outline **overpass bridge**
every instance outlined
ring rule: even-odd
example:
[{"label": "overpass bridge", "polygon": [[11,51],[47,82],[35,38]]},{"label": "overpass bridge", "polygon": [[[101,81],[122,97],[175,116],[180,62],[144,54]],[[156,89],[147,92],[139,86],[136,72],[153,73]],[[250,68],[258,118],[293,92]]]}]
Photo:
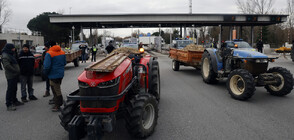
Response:
[{"label": "overpass bridge", "polygon": [[[50,15],[50,21],[51,23],[70,28],[73,26],[76,27],[81,27],[81,29],[89,29],[92,33],[91,29],[110,28],[128,28],[133,27],[137,28],[172,27],[180,27],[180,33],[182,36],[182,27],[184,27],[184,36],[186,36],[186,27],[216,26],[220,26],[220,32],[223,26],[228,26],[230,27],[239,26],[241,30],[243,26],[251,26],[251,36],[252,44],[254,39],[253,32],[254,26],[266,26],[275,24],[279,24],[287,21],[287,15],[270,15],[248,14],[90,14],[88,15]],[[242,37],[242,32],[240,32],[240,37]]]}]

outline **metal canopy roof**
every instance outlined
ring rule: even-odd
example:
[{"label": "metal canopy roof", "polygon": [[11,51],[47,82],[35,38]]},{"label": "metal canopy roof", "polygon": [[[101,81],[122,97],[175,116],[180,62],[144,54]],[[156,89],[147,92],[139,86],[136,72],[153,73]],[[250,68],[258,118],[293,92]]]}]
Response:
[{"label": "metal canopy roof", "polygon": [[220,25],[225,26],[264,26],[281,23],[287,21],[287,15],[268,15],[246,14],[100,14],[98,15],[50,15],[50,22],[56,24],[67,27],[75,26],[77,27],[81,26],[84,28],[103,28],[101,27],[110,28],[129,28],[130,26],[139,28],[164,27],[177,27],[184,26],[191,27],[194,25],[195,27],[200,26],[216,26]]}]

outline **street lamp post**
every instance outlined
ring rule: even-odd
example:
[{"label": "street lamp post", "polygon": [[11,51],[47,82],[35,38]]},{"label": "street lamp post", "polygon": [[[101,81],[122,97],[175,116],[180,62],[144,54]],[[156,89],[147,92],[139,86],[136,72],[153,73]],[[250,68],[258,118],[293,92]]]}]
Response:
[{"label": "street lamp post", "polygon": [[74,36],[74,32],[75,28],[76,27],[72,26],[73,34],[72,38],[73,36],[72,40],[74,44],[75,39]]},{"label": "street lamp post", "polygon": [[131,24],[130,28],[131,26],[131,40],[133,38],[133,34],[132,36],[133,32],[133,26]]},{"label": "street lamp post", "polygon": [[159,36],[161,36],[161,24],[157,25],[159,26]]},{"label": "street lamp post", "polygon": [[193,29],[192,27],[193,40],[193,43],[195,43],[195,38],[194,29],[195,25],[193,23],[192,25]]}]

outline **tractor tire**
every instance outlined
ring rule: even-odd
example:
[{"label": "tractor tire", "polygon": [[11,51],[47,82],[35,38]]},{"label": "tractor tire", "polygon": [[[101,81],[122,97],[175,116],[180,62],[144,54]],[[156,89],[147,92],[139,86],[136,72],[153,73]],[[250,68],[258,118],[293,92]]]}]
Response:
[{"label": "tractor tire", "polygon": [[152,61],[152,67],[150,72],[151,76],[151,83],[150,87],[151,87],[149,94],[150,93],[155,96],[158,102],[159,102],[160,98],[160,75],[158,61],[154,61],[156,60]]},{"label": "tractor tire", "polygon": [[172,69],[175,71],[179,71],[180,65],[179,61],[173,60],[172,63]]},{"label": "tractor tire", "polygon": [[236,69],[229,74],[228,79],[226,85],[230,95],[231,95],[232,98],[239,100],[246,100],[250,98],[254,95],[255,87],[254,79],[252,75],[247,70],[241,69]]},{"label": "tractor tire", "polygon": [[204,82],[208,84],[214,84],[218,82],[217,77],[217,72],[216,74],[213,70],[213,66],[211,58],[209,53],[208,52],[204,52],[204,54],[203,54],[201,62],[202,62],[201,69],[201,74]]},{"label": "tractor tire", "polygon": [[271,73],[276,74],[281,78],[281,82],[283,82],[279,85],[266,85],[265,87],[268,92],[272,95],[277,96],[284,96],[290,93],[292,93],[291,92],[293,88],[293,76],[290,71],[284,68],[280,67],[273,67],[268,70],[267,73]]},{"label": "tractor tire", "polygon": [[72,119],[75,115],[79,115],[80,114],[79,103],[78,101],[68,101],[68,99],[64,104],[64,106],[65,107],[61,108],[61,115],[60,113],[59,117],[61,121],[60,123],[64,128],[64,129],[68,131],[68,125]]},{"label": "tractor tire", "polygon": [[128,107],[128,110],[126,114],[126,129],[127,127],[129,133],[134,137],[139,138],[145,138],[151,135],[154,131],[157,124],[158,114],[158,103],[156,99],[153,95],[147,94],[137,94],[133,99],[132,98]]},{"label": "tractor tire", "polygon": [[73,62],[75,67],[79,67],[79,58],[77,56],[76,60],[75,58]]}]

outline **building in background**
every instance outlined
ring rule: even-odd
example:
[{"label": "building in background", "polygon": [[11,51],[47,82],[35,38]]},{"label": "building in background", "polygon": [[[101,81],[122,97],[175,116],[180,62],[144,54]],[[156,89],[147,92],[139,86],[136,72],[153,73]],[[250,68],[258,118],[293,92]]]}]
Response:
[{"label": "building in background", "polygon": [[25,33],[1,33],[0,36],[0,50],[2,50],[2,49],[6,43],[11,43],[15,45],[17,49],[20,49],[23,44],[29,44],[31,46],[36,46],[43,45],[44,43],[44,37],[42,36],[28,35]]}]

